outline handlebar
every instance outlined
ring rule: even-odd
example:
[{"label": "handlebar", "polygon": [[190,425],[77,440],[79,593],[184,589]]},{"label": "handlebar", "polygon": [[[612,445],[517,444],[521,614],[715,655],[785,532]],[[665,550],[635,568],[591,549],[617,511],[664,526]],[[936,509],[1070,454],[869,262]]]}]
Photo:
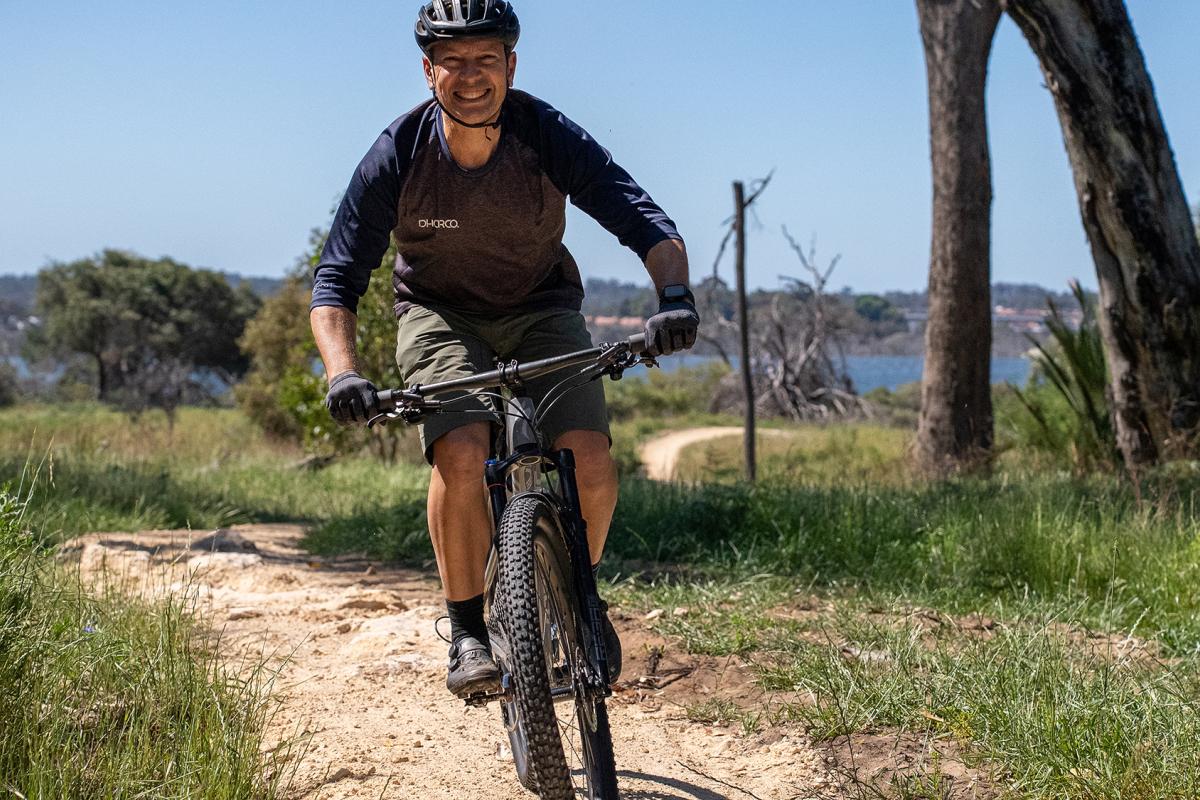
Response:
[{"label": "handlebar", "polygon": [[404,389],[384,390],[377,393],[379,410],[383,413],[389,413],[406,404],[418,405],[425,411],[435,411],[442,405],[439,401],[427,399],[435,395],[457,390],[475,390],[498,386],[514,386],[556,371],[598,360],[603,356],[612,355],[614,364],[625,355],[644,356],[646,349],[645,334],[637,334],[615,343],[605,343],[590,349],[521,364],[514,361],[500,366],[494,370],[452,380],[426,385],[418,385]]}]

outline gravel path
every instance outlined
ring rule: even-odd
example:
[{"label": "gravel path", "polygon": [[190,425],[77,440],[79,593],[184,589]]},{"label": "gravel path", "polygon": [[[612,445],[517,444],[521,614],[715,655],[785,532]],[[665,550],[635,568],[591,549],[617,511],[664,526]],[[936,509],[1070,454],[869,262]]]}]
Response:
[{"label": "gravel path", "polygon": [[[669,481],[674,479],[680,454],[686,447],[716,438],[743,434],[744,428],[732,426],[714,426],[693,428],[667,432],[644,443],[639,450],[639,456],[648,478],[659,481]],[[772,436],[787,435],[786,431],[775,429],[757,429],[758,436]]]},{"label": "gravel path", "polygon": [[[297,525],[239,526],[197,546],[198,533],[178,531],[88,535],[66,546],[65,558],[77,558],[86,577],[122,576],[126,590],[196,592],[199,612],[220,633],[220,651],[234,667],[264,657],[281,664],[274,692],[282,704],[269,733],[272,743],[299,735],[308,743],[288,797],[308,800],[350,798],[419,798],[423,800],[502,800],[531,797],[517,782],[497,708],[467,709],[444,689],[446,646],[434,633],[434,621],[443,611],[435,573],[383,568],[358,558],[315,561],[297,545],[303,532]],[[711,699],[753,695],[748,672],[737,660],[689,657],[649,631],[646,622],[613,610],[627,653],[624,682],[610,703],[622,797],[646,800],[777,800],[817,796],[826,779],[823,755],[796,729],[773,729],[754,735],[688,721],[685,706]]]}]

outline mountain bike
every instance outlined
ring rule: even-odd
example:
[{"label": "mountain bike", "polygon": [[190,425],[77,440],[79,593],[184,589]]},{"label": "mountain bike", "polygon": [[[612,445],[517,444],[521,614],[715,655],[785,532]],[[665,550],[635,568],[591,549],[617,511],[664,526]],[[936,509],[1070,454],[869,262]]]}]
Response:
[{"label": "mountain bike", "polygon": [[[380,415],[369,424],[396,418],[413,425],[431,413],[483,413],[455,410],[453,405],[471,395],[444,400],[433,399],[449,392],[471,391],[499,402],[493,452],[483,467],[494,525],[492,545],[486,565],[484,603],[492,652],[502,675],[499,691],[466,697],[467,705],[480,706],[498,700],[520,783],[545,800],[564,800],[581,795],[592,800],[614,800],[618,795],[614,757],[605,699],[611,695],[607,655],[602,634],[602,612],[593,574],[571,450],[552,450],[538,432],[547,412],[585,382],[605,377],[620,379],[626,369],[641,364],[656,366],[654,358],[644,354],[644,336],[634,336],[620,342],[527,363],[503,362],[494,370],[444,382],[379,392]],[[537,406],[520,392],[524,381],[568,370],[572,372],[552,388]]]}]

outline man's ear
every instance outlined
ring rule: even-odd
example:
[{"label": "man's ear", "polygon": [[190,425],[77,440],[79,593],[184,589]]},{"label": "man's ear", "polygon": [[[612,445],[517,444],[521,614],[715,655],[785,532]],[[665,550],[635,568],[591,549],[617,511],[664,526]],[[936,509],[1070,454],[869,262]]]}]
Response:
[{"label": "man's ear", "polygon": [[433,66],[431,60],[426,56],[422,56],[422,65],[425,78],[427,83],[427,87],[432,90],[434,87]]},{"label": "man's ear", "polygon": [[508,56],[507,73],[507,82],[508,88],[512,88],[514,81],[517,59],[517,55],[515,51],[511,51]]}]

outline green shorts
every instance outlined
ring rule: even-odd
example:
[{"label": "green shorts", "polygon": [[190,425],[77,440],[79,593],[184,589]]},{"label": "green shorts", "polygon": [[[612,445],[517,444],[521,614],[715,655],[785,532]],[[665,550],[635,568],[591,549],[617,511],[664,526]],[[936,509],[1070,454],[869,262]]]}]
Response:
[{"label": "green shorts", "polygon": [[[399,318],[396,360],[406,386],[444,381],[496,368],[496,359],[530,361],[593,347],[582,314],[568,309],[555,309],[517,314],[483,314],[455,311],[442,307],[412,306]],[[595,379],[568,393],[564,399],[554,404],[540,425],[544,443],[551,444],[563,433],[575,430],[595,431],[610,435],[602,383]],[[489,398],[476,396],[454,403],[453,409],[472,413],[443,413],[429,415],[419,429],[425,458],[432,464],[432,443],[453,429],[488,419],[487,414],[497,408]],[[571,375],[567,370],[525,383],[524,393],[538,403],[552,387]],[[463,392],[439,395],[440,400],[468,394]]]}]

